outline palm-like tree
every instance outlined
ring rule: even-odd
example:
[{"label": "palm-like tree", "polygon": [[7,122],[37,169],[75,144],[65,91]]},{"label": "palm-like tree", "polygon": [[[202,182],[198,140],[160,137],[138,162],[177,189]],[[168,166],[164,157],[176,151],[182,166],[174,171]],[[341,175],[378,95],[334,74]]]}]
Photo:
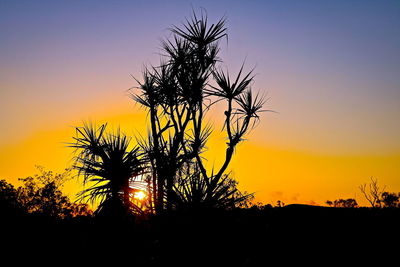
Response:
[{"label": "palm-like tree", "polygon": [[136,212],[141,212],[140,208],[131,202],[130,197],[139,188],[135,188],[135,183],[138,177],[145,173],[146,165],[138,147],[129,148],[130,143],[130,139],[119,130],[113,133],[105,133],[106,127],[106,123],[97,128],[92,123],[85,123],[83,127],[76,127],[76,137],[74,137],[75,143],[69,145],[76,149],[78,153],[75,158],[76,162],[74,168],[78,170],[78,175],[83,177],[84,184],[89,186],[79,193],[80,199],[93,202],[100,201],[99,207],[96,213],[120,215]]},{"label": "palm-like tree", "polygon": [[[151,160],[153,185],[153,196],[156,212],[160,212],[165,208],[169,210],[181,204],[188,205],[202,205],[215,207],[228,206],[242,202],[252,196],[241,194],[236,188],[236,182],[225,173],[230,163],[237,145],[244,140],[247,135],[259,120],[259,113],[263,111],[264,98],[253,94],[251,87],[254,76],[252,71],[243,74],[243,65],[236,77],[231,79],[228,73],[217,66],[221,60],[218,55],[220,41],[227,36],[224,18],[213,24],[208,23],[207,16],[202,13],[200,17],[194,12],[192,17],[185,22],[181,28],[175,26],[171,29],[173,37],[162,42],[163,54],[160,66],[151,67],[144,70],[142,82],[138,81],[140,92],[133,92],[133,99],[148,110],[150,123],[150,133],[148,144],[144,146]],[[214,103],[224,101],[226,106],[224,129],[227,137],[225,159],[221,167],[210,172],[205,165],[205,160],[201,154],[205,151],[208,138],[212,131],[212,127],[206,123],[206,114]]]}]

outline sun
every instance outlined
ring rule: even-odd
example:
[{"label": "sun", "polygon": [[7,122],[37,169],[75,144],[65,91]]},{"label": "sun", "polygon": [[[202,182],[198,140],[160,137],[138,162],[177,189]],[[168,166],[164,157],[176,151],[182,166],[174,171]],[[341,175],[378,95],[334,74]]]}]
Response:
[{"label": "sun", "polygon": [[134,198],[136,199],[140,201],[141,201],[146,197],[146,193],[142,191],[137,191],[136,193],[135,191]]}]

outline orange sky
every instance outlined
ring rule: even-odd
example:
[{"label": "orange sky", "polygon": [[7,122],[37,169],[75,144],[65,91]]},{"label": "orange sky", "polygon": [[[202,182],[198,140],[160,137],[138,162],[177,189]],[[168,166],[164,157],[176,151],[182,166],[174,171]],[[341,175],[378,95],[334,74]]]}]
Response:
[{"label": "orange sky", "polygon": [[[316,151],[295,149],[277,145],[265,140],[261,125],[269,125],[273,129],[273,123],[280,114],[265,113],[258,128],[250,134],[247,141],[239,145],[230,167],[231,172],[239,181],[240,189],[255,193],[256,201],[267,203],[274,203],[278,200],[288,203],[310,203],[323,204],[327,199],[348,198],[356,198],[360,204],[366,204],[360,194],[358,187],[361,183],[369,182],[369,177],[374,176],[383,185],[388,185],[387,189],[393,191],[400,191],[399,179],[400,169],[400,154],[392,153],[371,155],[367,154],[335,153],[323,153]],[[145,132],[146,115],[129,99],[121,97],[122,102],[112,108],[102,111],[94,107],[88,109],[86,115],[73,118],[62,118],[60,122],[34,131],[22,138],[17,138],[6,144],[2,145],[0,151],[0,176],[17,185],[17,177],[24,177],[35,173],[34,164],[42,165],[50,170],[61,171],[72,163],[72,149],[66,147],[65,142],[71,142],[74,131],[72,125],[81,125],[81,118],[92,119],[98,122],[108,122],[111,127],[121,126],[124,132],[133,135]],[[214,124],[216,129],[208,145],[207,157],[209,166],[221,164],[219,160],[223,157],[225,140],[219,131],[220,124],[217,120]],[[71,181],[65,187],[65,191],[72,199],[80,187],[80,181]]]},{"label": "orange sky", "polygon": [[[181,0],[168,4],[150,5],[146,3],[123,2],[114,5],[101,1],[70,4],[49,2],[38,4],[29,1],[23,5],[11,1],[0,8],[0,123],[0,178],[16,183],[18,178],[34,174],[36,164],[58,172],[71,165],[72,152],[63,142],[71,142],[74,131],[72,126],[80,126],[83,120],[107,122],[116,128],[119,124],[129,136],[146,130],[146,115],[128,98],[127,89],[136,84],[129,74],[139,77],[143,64],[158,63],[159,39],[168,35],[167,28],[173,24],[179,24],[192,9],[200,6],[207,9],[211,20],[227,15],[229,42],[221,42],[221,57],[231,73],[236,73],[245,59],[248,71],[254,66],[256,74],[254,88],[270,97],[265,107],[278,113],[264,113],[258,128],[249,135],[247,141],[239,146],[230,167],[242,190],[256,193],[256,201],[273,204],[279,199],[286,203],[322,203],[339,198],[356,198],[360,204],[366,204],[357,187],[374,176],[389,191],[400,192],[400,36],[400,5],[394,1],[359,2],[337,1],[333,3],[288,1],[282,2],[256,1],[245,9],[242,2],[188,1]],[[211,120],[216,128],[207,153],[210,166],[224,155],[224,139],[218,134],[222,119],[214,112]],[[66,185],[65,190],[72,198],[79,188],[79,183],[75,181]]]}]

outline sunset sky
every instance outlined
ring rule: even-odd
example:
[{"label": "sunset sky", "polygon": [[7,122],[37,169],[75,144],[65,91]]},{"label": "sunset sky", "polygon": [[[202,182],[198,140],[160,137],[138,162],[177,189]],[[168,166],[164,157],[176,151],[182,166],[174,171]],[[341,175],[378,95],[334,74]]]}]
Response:
[{"label": "sunset sky", "polygon": [[[148,1],[15,1],[0,0],[0,177],[17,185],[17,178],[35,174],[35,164],[59,172],[72,164],[73,151],[64,144],[71,141],[74,134],[73,126],[80,126],[84,120],[107,122],[113,127],[120,126],[129,136],[146,132],[146,113],[128,97],[128,89],[137,85],[131,75],[139,77],[144,64],[158,64],[161,39],[170,36],[168,29],[173,25],[179,25],[195,10],[205,9],[213,22],[226,15],[229,39],[221,42],[221,57],[231,73],[236,73],[244,60],[247,71],[255,67],[256,78],[253,88],[267,95],[269,99],[265,107],[277,112],[263,114],[259,125],[238,148],[230,169],[239,182],[240,189],[256,193],[256,201],[273,204],[279,199],[286,203],[306,203],[323,204],[327,199],[356,198],[359,203],[366,205],[357,187],[374,176],[389,191],[400,193],[400,1]],[[219,134],[222,122],[216,114],[209,118],[216,128],[214,137],[208,147],[209,167],[224,154],[224,140]],[[79,182],[73,181],[64,188],[72,199],[79,187]]]}]

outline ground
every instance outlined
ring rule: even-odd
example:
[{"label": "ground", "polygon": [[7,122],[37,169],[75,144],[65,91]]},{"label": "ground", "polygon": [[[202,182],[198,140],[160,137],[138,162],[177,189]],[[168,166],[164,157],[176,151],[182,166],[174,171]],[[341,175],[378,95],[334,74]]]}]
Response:
[{"label": "ground", "polygon": [[[384,260],[395,257],[399,247],[400,227],[400,209],[338,208],[315,207],[300,205],[291,205],[279,208],[198,211],[194,212],[175,212],[156,217],[116,220],[101,218],[78,218],[66,220],[53,219],[39,216],[17,215],[9,216],[2,219],[3,244],[7,244],[3,255],[17,251],[19,255],[32,255],[44,262],[54,257],[62,261],[74,259],[78,262],[86,261],[92,265],[94,262],[111,261],[117,266],[122,263],[132,266],[272,266],[284,266],[288,263],[315,263],[321,266],[334,262],[341,266],[350,261],[358,264],[363,260]],[[279,260],[280,265],[270,264]]]}]

